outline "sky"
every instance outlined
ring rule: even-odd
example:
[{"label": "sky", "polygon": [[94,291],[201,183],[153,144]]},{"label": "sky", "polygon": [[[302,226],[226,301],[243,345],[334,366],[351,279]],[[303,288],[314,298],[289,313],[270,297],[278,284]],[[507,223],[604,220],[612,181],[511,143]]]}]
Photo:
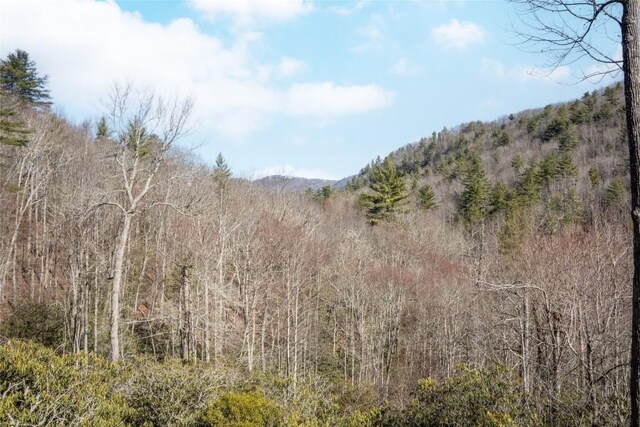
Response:
[{"label": "sky", "polygon": [[[192,132],[179,143],[211,165],[221,152],[236,176],[253,177],[277,174],[310,178],[339,179],[355,174],[371,160],[437,131],[475,120],[494,120],[510,113],[576,98],[621,78],[613,74],[597,81],[581,81],[578,77],[593,64],[579,62],[551,69],[545,52],[536,54],[519,50],[513,28],[521,25],[513,5],[503,0],[341,1],[299,0],[0,0],[0,55],[3,59],[17,48],[27,50],[41,74],[47,74],[54,107],[75,122],[97,121],[104,110],[104,102],[116,82],[147,88],[165,97],[193,98]],[[613,56],[619,55],[620,46],[607,39],[602,47]]]}]

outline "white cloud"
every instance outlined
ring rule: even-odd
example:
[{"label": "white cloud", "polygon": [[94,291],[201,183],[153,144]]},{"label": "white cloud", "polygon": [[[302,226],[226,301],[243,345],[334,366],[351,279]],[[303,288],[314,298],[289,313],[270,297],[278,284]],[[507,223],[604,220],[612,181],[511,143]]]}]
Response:
[{"label": "white cloud", "polygon": [[471,22],[462,22],[456,19],[451,19],[448,23],[437,26],[431,30],[431,34],[434,40],[446,48],[463,49],[471,45],[480,43],[484,41],[486,34],[485,30],[480,26]]},{"label": "white cloud", "polygon": [[191,6],[209,19],[216,19],[220,17],[230,17],[241,25],[250,25],[260,22],[262,23],[266,21],[281,22],[290,20],[300,15],[306,14],[312,10],[312,5],[311,1],[303,0],[190,0]]},{"label": "white cloud", "polygon": [[275,96],[269,88],[261,87],[252,81],[252,71],[249,58],[243,42],[227,47],[219,39],[202,33],[190,19],[180,19],[165,25],[145,22],[139,14],[123,12],[115,2],[101,2],[81,0],[38,1],[3,2],[1,39],[5,48],[22,48],[32,54],[41,72],[50,75],[50,85],[54,101],[79,114],[96,114],[99,107],[99,100],[107,95],[113,82],[125,80],[152,88],[164,94],[196,95],[196,112],[219,118],[224,116],[230,110],[239,106],[263,109],[269,106]]},{"label": "white cloud", "polygon": [[278,76],[282,78],[288,78],[300,73],[306,68],[306,64],[302,61],[294,59],[295,58],[284,57],[277,66],[276,69]]},{"label": "white cloud", "polygon": [[322,83],[294,84],[286,94],[286,111],[293,115],[333,116],[367,112],[389,106],[393,101],[395,94],[376,85],[366,85],[338,86],[331,82]]},{"label": "white cloud", "polygon": [[411,75],[418,74],[422,71],[422,67],[418,66],[419,65],[412,64],[405,58],[400,58],[393,66],[391,69],[391,73],[399,75]]},{"label": "white cloud", "polygon": [[267,176],[278,175],[288,177],[298,177],[310,179],[319,179],[334,180],[338,178],[320,169],[312,169],[296,168],[288,163],[284,165],[272,166],[256,171],[251,174],[252,179],[259,179]]},{"label": "white cloud", "polygon": [[[164,95],[195,96],[195,120],[203,132],[216,132],[224,136],[240,138],[269,125],[275,115],[297,113],[334,116],[368,111],[387,105],[385,91],[377,86],[327,86],[321,83],[283,88],[271,81],[272,76],[286,79],[302,71],[306,65],[301,61],[286,56],[273,64],[257,62],[253,52],[261,34],[253,32],[238,33],[234,41],[227,43],[203,32],[190,19],[179,19],[165,25],[145,21],[141,15],[124,11],[113,1],[71,0],[23,0],[3,2],[0,18],[1,57],[18,47],[28,51],[37,64],[40,72],[48,75],[53,101],[78,119],[99,114],[101,101],[109,92],[114,81],[127,81],[153,89]],[[344,103],[333,98],[346,94],[360,99]],[[321,107],[296,107],[303,100]],[[361,102],[374,102],[367,109]]]},{"label": "white cloud", "polygon": [[255,75],[258,82],[262,84],[268,84],[273,78],[288,79],[297,75],[304,71],[308,67],[305,62],[289,57],[283,57],[276,65],[262,64],[256,66],[256,71]]}]

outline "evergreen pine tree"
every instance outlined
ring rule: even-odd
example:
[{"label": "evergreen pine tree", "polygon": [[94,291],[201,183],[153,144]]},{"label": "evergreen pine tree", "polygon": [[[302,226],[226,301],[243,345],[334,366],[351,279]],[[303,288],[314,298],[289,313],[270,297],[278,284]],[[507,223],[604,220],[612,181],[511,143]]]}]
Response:
[{"label": "evergreen pine tree", "polygon": [[552,181],[553,181],[558,174],[558,159],[555,153],[551,152],[544,156],[542,161],[539,166],[537,174],[538,182],[542,185],[548,185]]},{"label": "evergreen pine tree", "polygon": [[609,185],[606,190],[605,202],[607,206],[609,206],[620,203],[624,194],[624,185],[623,187],[622,179],[618,178],[614,178]]},{"label": "evergreen pine tree", "polygon": [[370,193],[363,193],[360,198],[360,202],[367,210],[367,215],[371,223],[375,225],[381,222],[392,222],[395,218],[395,214],[401,212],[403,207],[407,202],[408,193],[405,188],[405,182],[398,174],[395,166],[389,157],[383,162],[378,163],[370,169],[369,182]]},{"label": "evergreen pine tree", "polygon": [[570,118],[571,122],[575,124],[579,124],[586,123],[589,119],[589,114],[587,108],[579,101],[577,100],[570,104]]},{"label": "evergreen pine tree", "polygon": [[[564,106],[558,108],[556,114],[549,124],[545,130],[543,137],[543,141],[548,141],[557,136],[562,134],[567,131],[571,123],[566,109]],[[545,109],[546,112],[546,106]]]},{"label": "evergreen pine tree", "polygon": [[561,134],[560,139],[559,149],[561,153],[566,153],[571,151],[577,146],[579,142],[579,138],[574,129],[570,127],[568,128]]},{"label": "evergreen pine tree", "polygon": [[577,169],[573,162],[572,156],[571,156],[570,152],[563,153],[558,161],[557,166],[558,171],[563,177],[576,176],[577,174]]},{"label": "evergreen pine tree", "polygon": [[481,161],[478,157],[471,158],[471,160],[464,177],[463,182],[464,189],[460,199],[459,211],[462,218],[468,223],[472,224],[480,222],[484,219],[488,211],[490,198],[490,185],[483,168]]},{"label": "evergreen pine tree", "polygon": [[313,199],[317,201],[322,201],[327,200],[331,198],[335,195],[335,190],[333,186],[329,185],[325,185],[318,189],[317,189],[315,193],[313,193]]},{"label": "evergreen pine tree", "polygon": [[222,153],[219,153],[216,158],[216,164],[213,170],[213,177],[216,182],[223,185],[227,182],[231,175],[230,167],[229,169],[226,161],[222,155]]},{"label": "evergreen pine tree", "polygon": [[17,96],[21,100],[39,106],[48,106],[50,97],[48,89],[46,87],[48,76],[39,77],[34,60],[30,60],[28,53],[19,49],[14,53],[10,53],[5,60],[0,61],[0,85],[3,92]]},{"label": "evergreen pine tree", "polygon": [[517,185],[517,201],[519,205],[530,207],[536,204],[540,198],[540,187],[537,166],[535,163],[530,166],[521,174],[520,179]]},{"label": "evergreen pine tree", "polygon": [[491,193],[491,199],[492,213],[499,212],[504,210],[508,208],[509,202],[509,192],[506,186],[503,182],[497,182],[493,187]]},{"label": "evergreen pine tree", "polygon": [[435,198],[435,195],[431,186],[427,184],[425,184],[418,189],[418,203],[421,208],[425,210],[430,210],[438,208],[438,205]]},{"label": "evergreen pine tree", "polygon": [[97,125],[96,136],[97,139],[105,138],[108,137],[109,133],[108,126],[105,117],[102,117],[99,121]]},{"label": "evergreen pine tree", "polygon": [[0,144],[16,146],[25,146],[28,141],[27,136],[29,132],[24,122],[15,119],[16,111],[10,108],[0,107]]},{"label": "evergreen pine tree", "polygon": [[512,138],[510,134],[505,130],[501,129],[497,131],[493,135],[495,139],[494,142],[495,147],[496,146],[503,146],[510,145],[512,142]]}]

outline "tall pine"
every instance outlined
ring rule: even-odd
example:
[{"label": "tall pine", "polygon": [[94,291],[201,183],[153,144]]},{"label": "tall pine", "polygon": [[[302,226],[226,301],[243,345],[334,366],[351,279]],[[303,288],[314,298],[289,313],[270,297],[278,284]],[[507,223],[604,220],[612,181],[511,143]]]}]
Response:
[{"label": "tall pine", "polygon": [[370,192],[363,194],[360,199],[361,204],[367,209],[367,216],[373,225],[383,222],[391,222],[395,220],[396,214],[402,212],[407,202],[408,194],[404,180],[398,174],[396,168],[391,159],[387,158],[382,162],[377,162],[370,168],[370,182],[369,186]]},{"label": "tall pine", "polygon": [[219,185],[224,186],[230,177],[231,176],[231,172],[226,161],[221,153],[219,153],[216,158],[216,163],[212,175],[214,179]]},{"label": "tall pine", "polygon": [[5,94],[17,96],[21,101],[26,102],[35,106],[46,106],[50,105],[50,98],[49,91],[46,87],[48,76],[40,77],[36,68],[35,62],[30,59],[28,53],[22,50],[18,49],[14,53],[10,53],[5,60],[0,61],[0,86],[3,92],[3,98]]},{"label": "tall pine", "polygon": [[465,225],[473,243],[470,255],[475,265],[475,270],[476,282],[479,283],[483,280],[485,265],[484,259],[485,249],[485,220],[490,211],[491,195],[492,186],[486,176],[481,159],[477,156],[473,156],[469,161],[465,171],[462,184],[464,188],[459,200],[459,213]]},{"label": "tall pine", "polygon": [[491,186],[487,178],[480,159],[474,156],[470,161],[463,179],[463,185],[464,189],[461,195],[459,205],[459,212],[463,220],[469,224],[475,224],[483,221],[487,215],[489,207]]},{"label": "tall pine", "polygon": [[418,189],[418,205],[423,209],[427,211],[432,210],[438,208],[438,204],[436,200],[435,195],[432,188],[428,183]]}]

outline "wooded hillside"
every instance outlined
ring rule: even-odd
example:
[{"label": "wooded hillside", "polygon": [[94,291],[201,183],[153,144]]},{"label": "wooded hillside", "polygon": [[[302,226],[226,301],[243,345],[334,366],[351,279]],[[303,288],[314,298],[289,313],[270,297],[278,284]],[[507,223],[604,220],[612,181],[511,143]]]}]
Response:
[{"label": "wooded hillside", "polygon": [[[619,84],[567,103],[514,114],[491,123],[474,122],[433,134],[365,167],[342,192],[327,186],[313,192],[272,191],[233,176],[224,158],[200,159],[180,148],[179,141],[188,128],[190,101],[172,101],[127,87],[116,88],[100,122],[75,125],[51,108],[42,92],[30,99],[3,81],[0,216],[0,391],[4,395],[2,422],[93,425],[95,418],[107,425],[225,425],[234,405],[260,408],[251,425],[412,425],[561,426],[621,425],[628,419],[627,394],[631,265],[623,101]],[[108,380],[92,402],[81,399],[103,376]],[[95,417],[77,418],[93,407]],[[102,358],[125,360],[111,365]]]}]

